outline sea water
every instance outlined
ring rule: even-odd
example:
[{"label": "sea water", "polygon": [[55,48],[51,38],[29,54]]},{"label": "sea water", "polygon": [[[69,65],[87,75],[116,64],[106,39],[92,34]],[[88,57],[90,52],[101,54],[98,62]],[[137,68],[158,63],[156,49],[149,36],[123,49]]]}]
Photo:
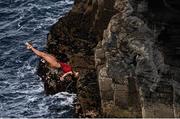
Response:
[{"label": "sea water", "polygon": [[51,26],[61,17],[65,14],[71,9],[74,0],[0,0],[0,117],[12,117],[19,118],[40,117],[72,117],[73,113],[73,101],[76,96],[75,94],[71,94],[64,92],[56,94],[57,95],[48,96],[44,93],[44,89],[43,84],[41,80],[37,75],[37,69],[39,58],[35,56],[32,52],[27,50],[25,46],[25,42],[30,41],[34,44],[34,46],[40,50],[44,50],[46,46],[46,38]]}]

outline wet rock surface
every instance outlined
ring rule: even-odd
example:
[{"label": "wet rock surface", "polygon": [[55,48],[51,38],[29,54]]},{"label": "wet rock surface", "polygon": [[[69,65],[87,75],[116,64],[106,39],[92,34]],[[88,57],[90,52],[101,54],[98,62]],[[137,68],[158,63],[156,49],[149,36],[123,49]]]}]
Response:
[{"label": "wet rock surface", "polygon": [[[161,0],[157,2],[146,0],[86,0],[75,0],[74,6],[70,12],[53,25],[48,35],[47,52],[53,54],[61,60],[61,52],[64,48],[69,58],[74,70],[80,72],[80,80],[74,82],[73,87],[77,88],[78,100],[79,100],[77,114],[78,117],[156,117],[180,117],[179,110],[179,90],[178,86],[179,82],[179,63],[179,35],[179,18],[177,6],[172,2],[168,2]],[[49,73],[47,72],[51,72],[46,64],[40,63],[39,73],[45,83]],[[57,83],[48,82],[47,87],[52,83],[52,88],[48,88],[47,89],[48,93],[53,94],[59,91],[64,91],[65,88],[60,89],[54,87],[63,87],[57,85]],[[175,6],[176,12],[167,5],[169,4],[171,8]],[[72,91],[76,91],[72,87]],[[179,1],[173,1],[177,3]]]}]

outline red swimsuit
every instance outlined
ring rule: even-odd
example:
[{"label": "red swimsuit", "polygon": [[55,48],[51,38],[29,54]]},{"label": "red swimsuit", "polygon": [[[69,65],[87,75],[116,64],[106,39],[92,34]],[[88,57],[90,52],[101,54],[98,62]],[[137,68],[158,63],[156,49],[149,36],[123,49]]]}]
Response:
[{"label": "red swimsuit", "polygon": [[72,71],[72,67],[69,65],[65,63],[60,62],[60,63],[63,73],[66,73]]}]

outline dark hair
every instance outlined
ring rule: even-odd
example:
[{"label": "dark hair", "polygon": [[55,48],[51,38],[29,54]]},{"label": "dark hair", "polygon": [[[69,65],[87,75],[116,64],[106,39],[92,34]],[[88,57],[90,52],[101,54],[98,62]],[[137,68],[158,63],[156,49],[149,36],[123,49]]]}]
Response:
[{"label": "dark hair", "polygon": [[69,60],[68,56],[64,53],[60,53],[58,56],[58,60],[61,62],[65,63],[69,62]]}]

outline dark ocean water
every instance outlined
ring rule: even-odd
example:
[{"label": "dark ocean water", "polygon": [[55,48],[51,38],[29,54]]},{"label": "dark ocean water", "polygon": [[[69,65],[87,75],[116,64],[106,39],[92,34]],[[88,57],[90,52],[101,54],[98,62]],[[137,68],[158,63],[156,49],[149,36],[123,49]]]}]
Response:
[{"label": "dark ocean water", "polygon": [[71,9],[74,0],[0,0],[0,117],[64,117],[72,117],[73,109],[73,101],[76,95],[65,93],[59,93],[55,95],[51,96],[45,96],[43,85],[40,78],[36,75],[39,58],[35,56],[32,52],[28,51],[25,46],[25,42],[30,40],[33,42],[34,46],[41,50],[45,49],[47,34],[51,26],[62,16]]}]

